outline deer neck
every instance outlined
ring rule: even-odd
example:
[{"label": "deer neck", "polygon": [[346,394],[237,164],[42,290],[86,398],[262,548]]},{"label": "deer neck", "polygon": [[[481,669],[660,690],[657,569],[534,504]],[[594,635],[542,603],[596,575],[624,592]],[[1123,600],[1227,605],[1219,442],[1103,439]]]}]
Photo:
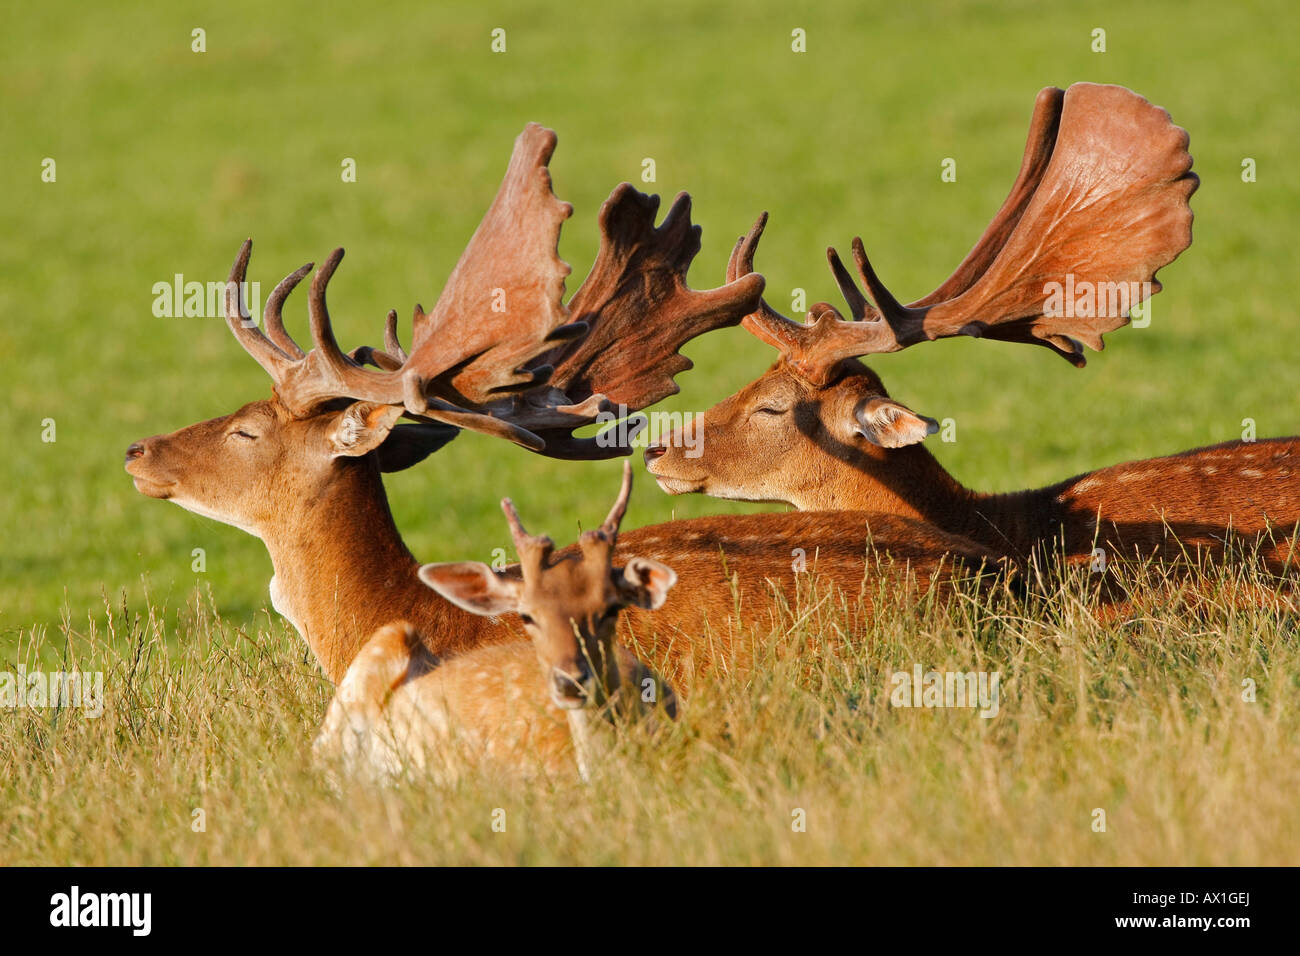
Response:
[{"label": "deer neck", "polygon": [[797,497],[789,502],[801,510],[849,510],[893,514],[925,521],[949,531],[964,523],[962,517],[972,498],[972,493],[960,485],[925,448],[916,445],[898,449],[862,451],[853,450],[847,455],[821,459],[819,463],[833,462],[834,474],[819,468],[806,473]]},{"label": "deer neck", "polygon": [[459,611],[418,580],[418,564],[397,532],[377,467],[367,456],[341,466],[323,493],[300,500],[300,506],[285,511],[282,522],[262,534],[275,570],[270,586],[273,607],[299,631],[329,678],[337,683],[362,645],[381,625],[404,619],[420,629],[428,644],[430,637],[479,630],[477,617]]},{"label": "deer neck", "polygon": [[[955,479],[925,447],[915,445],[886,451],[882,468],[879,457],[840,461],[838,465],[849,472],[847,480],[817,480],[805,501],[791,502],[803,510],[855,510],[886,513],[922,520],[950,533],[961,535],[998,553],[1024,557],[1044,535],[1050,535],[1054,514],[1054,488],[991,495],[970,490]],[[844,489],[853,489],[849,495],[842,494]]]},{"label": "deer neck", "polygon": [[983,493],[965,487],[949,474],[929,451],[918,445],[895,451],[908,459],[904,473],[910,481],[902,495],[915,507],[917,516],[951,533],[963,536],[998,553],[1022,560],[1027,560],[1041,542],[1051,538],[1059,521],[1059,504],[1054,497],[1060,486],[1003,493]]},{"label": "deer neck", "polygon": [[596,684],[600,690],[593,706],[566,711],[574,754],[580,777],[585,783],[590,780],[592,768],[598,765],[609,741],[601,735],[608,729],[602,725],[612,724],[619,716],[627,714],[629,697],[637,688],[632,674],[623,674],[627,660],[640,664],[622,645],[606,647],[601,655],[603,672]]},{"label": "deer neck", "polygon": [[964,526],[951,529],[997,552],[1026,561],[1042,544],[1051,547],[1060,526],[1060,506],[1056,496],[1059,486],[998,494],[972,493],[965,515]]}]

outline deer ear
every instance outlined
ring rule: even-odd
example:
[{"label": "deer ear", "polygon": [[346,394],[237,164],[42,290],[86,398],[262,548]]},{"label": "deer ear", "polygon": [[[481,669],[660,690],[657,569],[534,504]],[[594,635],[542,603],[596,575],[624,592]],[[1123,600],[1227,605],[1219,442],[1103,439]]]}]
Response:
[{"label": "deer ear", "polygon": [[624,568],[614,568],[611,573],[614,585],[625,603],[650,610],[656,610],[664,604],[668,593],[677,581],[676,572],[666,565],[648,558],[632,557]]},{"label": "deer ear", "polygon": [[458,427],[442,424],[408,424],[402,423],[393,427],[387,437],[378,447],[378,458],[381,471],[387,473],[400,471],[419,463],[455,438],[461,432]]},{"label": "deer ear", "polygon": [[933,419],[918,414],[891,399],[880,397],[869,397],[858,403],[854,411],[856,425],[854,431],[875,445],[885,448],[897,448],[919,443],[927,436],[939,431],[939,423]]},{"label": "deer ear", "polygon": [[487,565],[480,562],[427,563],[420,568],[419,576],[422,581],[452,603],[469,612],[485,616],[495,616],[516,611],[522,582],[494,571]]},{"label": "deer ear", "polygon": [[329,428],[328,441],[334,456],[359,457],[376,449],[387,439],[395,424],[405,410],[401,405],[397,406],[358,401],[353,403],[337,414]]}]

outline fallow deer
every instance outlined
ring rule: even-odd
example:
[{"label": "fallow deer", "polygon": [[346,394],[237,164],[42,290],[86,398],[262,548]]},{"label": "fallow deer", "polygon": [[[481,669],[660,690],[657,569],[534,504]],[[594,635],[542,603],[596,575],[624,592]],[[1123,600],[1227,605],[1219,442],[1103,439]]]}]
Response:
[{"label": "fallow deer", "polygon": [[[680,195],[659,227],[654,226],[658,202],[624,184],[614,190],[600,212],[601,244],[591,272],[566,306],[562,297],[567,266],[556,255],[560,226],[571,210],[553,195],[547,166],[556,142],[553,132],[531,124],[519,138],[502,186],[431,313],[416,308],[414,338],[409,354],[398,342],[395,313],[389,313],[383,350],[366,347],[345,354],[334,340],[325,289],[343,254],[336,251],[312,280],[308,306],[314,349],[306,354],[285,331],[281,306],[311,265],[290,274],[267,298],[263,332],[247,318],[240,287],[247,273],[250,245],[245,243],[230,274],[225,306],[227,326],[273,379],[273,395],[222,417],[131,444],[125,465],[139,491],[250,532],[266,543],[274,569],[271,603],[302,635],[330,680],[339,681],[365,640],[390,621],[408,621],[429,652],[439,657],[524,636],[517,615],[489,619],[468,613],[420,583],[418,564],[399,537],[384,492],[381,473],[411,466],[450,441],[463,428],[505,437],[535,452],[559,458],[607,458],[629,453],[629,446],[572,434],[606,410],[643,408],[678,390],[672,376],[691,366],[676,350],[708,329],[737,323],[757,306],[763,277],[743,276],[714,291],[688,289],[685,275],[700,246],[700,227],[691,225],[689,196]],[[883,515],[790,513],[681,521],[625,533],[618,548],[670,563],[685,580],[657,616],[631,609],[620,621],[621,637],[671,678],[727,654],[728,622],[739,612],[757,627],[772,610],[772,588],[793,592],[797,573],[791,551],[801,548],[813,568],[853,596],[874,594],[864,558],[871,544],[925,583],[954,571],[969,573],[997,560],[991,551],[913,520]],[[508,312],[493,311],[493,302],[503,296]]]},{"label": "fallow deer", "polygon": [[[1009,494],[981,494],[962,487],[919,443],[939,425],[889,397],[879,377],[857,359],[940,338],[965,335],[1049,346],[1079,368],[1085,363],[1080,341],[1100,350],[1103,334],[1128,322],[1128,308],[1161,287],[1154,274],[1191,244],[1190,198],[1198,183],[1187,151],[1188,137],[1163,110],[1121,87],[1076,84],[1067,91],[1044,89],[1037,99],[1021,171],[1009,197],[970,254],[942,287],[910,306],[901,306],[878,279],[858,239],[852,245],[858,273],[875,305],[869,302],[832,248],[828,260],[854,321],[845,321],[830,304],[815,304],[805,325],[783,317],[765,303],[742,323],[782,357],[765,375],[697,418],[692,442],[703,454],[687,457],[679,434],[645,450],[648,468],[668,494],[699,492],[723,498],[787,503],[801,509],[858,509],[918,518],[1019,560],[1042,548],[1079,558],[1102,546],[1111,554],[1179,559],[1186,549],[1221,554],[1229,526],[1239,535],[1258,535],[1273,527],[1277,538],[1265,543],[1263,558],[1276,569],[1286,562],[1300,510],[1300,438],[1239,442],[1105,468],[1046,487]],[[1067,313],[1048,305],[1053,283],[1098,293],[1137,289],[1118,308]],[[766,216],[738,243],[727,272],[731,281],[750,271]]]},{"label": "fallow deer", "polygon": [[604,524],[581,535],[575,552],[556,554],[551,538],[528,535],[510,499],[501,501],[521,565],[514,571],[498,571],[480,562],[426,564],[420,570],[420,579],[455,606],[481,616],[517,615],[530,640],[484,646],[440,660],[431,655],[409,623],[395,622],[380,629],[360,650],[339,685],[313,749],[321,757],[341,759],[347,767],[382,779],[397,777],[405,769],[427,772],[444,781],[454,777],[468,756],[525,773],[538,768],[556,776],[576,768],[585,780],[599,751],[608,740],[609,725],[659,712],[676,717],[676,699],[660,677],[615,640],[615,623],[622,608],[632,605],[652,612],[662,606],[677,577],[669,566],[648,558],[628,557],[624,566],[614,565],[614,549],[631,490],[632,468],[625,461],[621,491]]}]

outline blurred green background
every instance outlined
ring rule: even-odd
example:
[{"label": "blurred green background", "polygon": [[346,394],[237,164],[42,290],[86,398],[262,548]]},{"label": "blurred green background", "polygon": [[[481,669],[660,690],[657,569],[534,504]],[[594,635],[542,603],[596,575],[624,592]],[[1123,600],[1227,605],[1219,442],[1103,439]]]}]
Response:
[{"label": "blurred green background", "polygon": [[[1033,99],[1040,87],[1088,80],[1126,84],[1164,107],[1190,132],[1199,188],[1193,247],[1163,273],[1151,328],[1120,330],[1081,373],[1044,350],[954,340],[873,361],[894,395],[926,414],[958,420],[958,442],[933,448],[961,481],[986,491],[1025,488],[1106,464],[1240,437],[1247,416],[1263,437],[1300,431],[1295,375],[1295,148],[1300,139],[1295,7],[1287,3],[941,3],[693,4],[660,1],[617,8],[609,4],[8,4],[0,76],[0,345],[7,440],[3,462],[0,641],[100,606],[100,591],[140,598],[146,575],[153,596],[177,606],[195,585],[210,584],[220,609],[237,619],[266,607],[270,560],[255,538],[135,493],[121,463],[130,441],[225,413],[269,392],[265,374],[232,340],[221,319],[154,318],[152,285],[178,273],[202,281],[223,279],[242,238],[255,237],[251,276],[267,292],[282,275],[342,244],[349,254],[329,293],[344,347],[378,340],[385,310],[431,303],[499,183],[515,134],[531,119],[556,128],[561,140],[552,168],[557,193],[576,207],[561,246],[575,290],[595,254],[597,209],[612,187],[626,179],[666,197],[690,190],[705,242],[691,275],[694,287],[719,285],[731,243],[763,208],[773,214],[759,259],[773,303],[789,312],[791,289],[834,300],[823,249],[862,234],[879,272],[904,301],[928,292],[958,263],[1001,202],[1017,170]],[[387,482],[398,522],[415,554],[428,561],[484,556],[507,540],[496,501],[512,494],[530,525],[561,537],[601,517],[618,479],[616,465],[553,462],[479,435],[466,435],[421,466]],[[774,355],[742,330],[732,328],[687,348],[697,364],[667,408],[701,411],[759,374]],[[659,493],[639,468],[628,526],[753,507]],[[304,330],[302,292],[290,306],[291,329]],[[940,182],[942,158],[957,159],[957,183]],[[657,183],[640,183],[643,157],[656,160]],[[1242,158],[1257,161],[1258,183],[1242,183]],[[190,571],[192,548],[206,549],[207,572]],[[341,182],[343,158],[357,160],[357,183]],[[492,53],[490,32],[504,28],[508,52]],[[806,30],[807,53],[791,52],[792,29]],[[40,181],[44,158],[57,161],[57,182]],[[206,53],[191,52],[193,29],[206,30]],[[1091,51],[1093,29],[1106,29],[1106,53]],[[57,442],[42,442],[43,419],[56,420]]]}]

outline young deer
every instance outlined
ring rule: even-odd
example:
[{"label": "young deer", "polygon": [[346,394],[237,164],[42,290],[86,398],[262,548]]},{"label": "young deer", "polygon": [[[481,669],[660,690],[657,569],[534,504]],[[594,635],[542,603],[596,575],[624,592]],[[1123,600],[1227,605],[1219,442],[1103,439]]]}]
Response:
[{"label": "young deer", "polygon": [[[857,509],[916,518],[1020,560],[1041,549],[1087,559],[1098,546],[1115,555],[1180,559],[1185,549],[1221,554],[1229,527],[1240,536],[1278,532],[1262,556],[1276,571],[1292,557],[1289,540],[1300,517],[1300,438],[1230,444],[1101,469],[1044,488],[1007,494],[981,494],[961,487],[919,443],[939,425],[890,398],[878,376],[856,359],[943,337],[967,335],[1048,346],[1082,367],[1081,340],[1099,350],[1102,335],[1127,323],[1129,307],[1161,288],[1154,275],[1191,243],[1189,199],[1196,186],[1185,132],[1172,124],[1167,113],[1124,88],[1078,83],[1065,92],[1051,88],[1039,94],[1020,176],[998,215],[960,267],[937,291],[910,306],[901,306],[877,278],[858,239],[853,243],[857,270],[875,304],[870,304],[833,249],[828,261],[856,321],[844,321],[830,304],[815,305],[806,324],[792,322],[762,303],[743,325],[782,353],[779,361],[761,378],[706,412],[695,424],[699,457],[686,457],[680,434],[644,452],[649,470],[669,494],[699,492],[723,498],[787,503],[801,509]],[[1056,309],[1049,300],[1059,288],[1117,294],[1117,308]],[[750,271],[765,217],[738,243],[727,272],[731,280]]]},{"label": "young deer", "polygon": [[439,661],[428,652],[415,629],[403,621],[383,627],[366,643],[348,669],[329,708],[314,748],[319,756],[341,758],[353,770],[365,768],[379,777],[392,777],[408,766],[450,777],[465,751],[522,771],[540,766],[553,775],[570,770],[575,760],[581,777],[587,779],[605,724],[661,710],[671,718],[676,716],[676,697],[657,675],[615,640],[615,623],[621,609],[630,605],[652,611],[662,606],[677,577],[672,568],[650,558],[632,557],[616,567],[613,552],[631,489],[631,467],[625,462],[621,492],[603,525],[580,536],[577,553],[556,554],[551,539],[527,534],[509,498],[501,501],[521,564],[516,570],[498,572],[480,561],[423,565],[419,578],[457,607],[481,616],[518,615],[529,638],[471,650]]},{"label": "young deer", "polygon": [[[467,612],[420,583],[418,564],[396,531],[380,474],[414,465],[468,428],[503,437],[547,456],[576,459],[626,456],[629,445],[572,435],[614,406],[637,411],[678,390],[672,376],[691,366],[676,350],[708,329],[737,323],[757,306],[763,277],[743,276],[718,289],[697,292],[686,286],[686,273],[700,246],[700,228],[690,223],[690,198],[682,193],[656,228],[658,201],[622,184],[601,208],[601,244],[591,272],[567,305],[562,300],[568,267],[555,254],[562,222],[571,210],[552,193],[547,165],[555,145],[554,133],[531,124],[519,138],[501,189],[430,314],[416,308],[414,342],[408,354],[397,341],[395,313],[388,316],[384,348],[341,352],[333,332],[324,293],[343,253],[339,249],[312,279],[309,307],[314,350],[305,353],[286,332],[280,309],[310,265],[280,283],[267,299],[263,332],[247,317],[239,288],[247,273],[249,244],[242,248],[229,277],[225,318],[236,339],[272,376],[273,395],[219,418],[131,444],[125,464],[139,491],[253,533],[267,545],[274,569],[270,587],[273,606],[301,633],[330,680],[339,681],[365,640],[390,621],[408,620],[429,652],[440,657],[523,636],[518,617],[484,618]],[[697,519],[628,532],[618,547],[671,563],[686,581],[657,616],[632,608],[620,623],[623,640],[642,648],[659,670],[675,676],[726,653],[736,610],[758,625],[771,610],[772,589],[792,592],[798,575],[790,553],[802,548],[809,565],[869,606],[877,585],[868,578],[864,554],[872,544],[909,568],[921,582],[995,561],[990,551],[912,520],[880,515],[794,513]]]}]

